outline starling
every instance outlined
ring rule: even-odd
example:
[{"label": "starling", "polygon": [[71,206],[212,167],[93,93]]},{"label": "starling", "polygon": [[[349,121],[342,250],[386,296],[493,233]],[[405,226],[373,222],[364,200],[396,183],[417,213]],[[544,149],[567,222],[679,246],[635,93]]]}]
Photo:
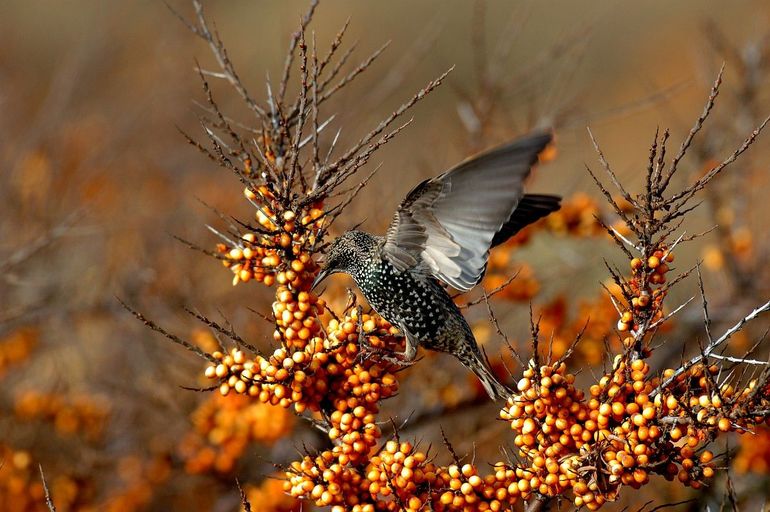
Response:
[{"label": "starling", "polygon": [[341,272],[350,274],[373,309],[402,332],[406,340],[406,351],[397,358],[402,361],[414,360],[418,346],[452,354],[477,375],[492,399],[508,398],[509,390],[497,380],[476,341],[468,324],[446,289],[447,285],[461,291],[468,291],[481,280],[485,271],[490,249],[504,242],[525,226],[560,208],[560,196],[523,194],[523,183],[544,147],[551,141],[550,133],[536,133],[488,151],[463,162],[437,177],[423,181],[410,192],[399,206],[385,236],[378,236],[357,230],[348,231],[331,243],[321,270],[314,282],[314,287],[330,274]]}]

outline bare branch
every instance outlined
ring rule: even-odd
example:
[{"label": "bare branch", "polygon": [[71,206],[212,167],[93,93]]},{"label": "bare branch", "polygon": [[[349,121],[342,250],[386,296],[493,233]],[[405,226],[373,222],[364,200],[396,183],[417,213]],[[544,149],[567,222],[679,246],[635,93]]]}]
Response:
[{"label": "bare branch", "polygon": [[666,201],[670,203],[679,201],[680,205],[673,208],[680,207],[687,203],[692,196],[703,188],[725,168],[732,163],[753,144],[756,138],[770,121],[770,117],[766,117],[762,122],[749,136],[738,149],[737,149],[726,159],[714,167],[692,185],[686,189],[674,195]]},{"label": "bare branch", "polygon": [[49,512],[57,512],[53,502],[46,480],[42,465],[39,465],[39,470],[44,491],[45,500],[47,508],[48,508]]},{"label": "bare branch", "polygon": [[606,172],[610,177],[611,180],[626,201],[638,208],[639,205],[624,188],[611,168],[604,155],[590,128],[587,128],[590,138],[598,155],[600,163]]},{"label": "bare branch", "polygon": [[195,34],[205,40],[208,44],[212,52],[227,80],[252,110],[261,118],[267,119],[267,114],[263,108],[258,105],[248,92],[240,78],[236,72],[224,46],[222,42],[216,33],[212,33],[204,14],[202,4],[200,0],[193,0],[193,5],[195,10],[198,23],[197,27],[192,26],[188,21],[184,24]]},{"label": "bare branch", "polygon": [[297,46],[303,39],[304,32],[311,21],[316,8],[318,4],[318,0],[311,0],[308,10],[300,21],[300,26],[298,30],[292,34],[284,65],[284,68],[279,87],[279,91],[277,99],[278,104],[282,104],[284,99]]},{"label": "bare branch", "polygon": [[517,270],[512,276],[499,286],[488,292],[484,289],[483,296],[468,302],[459,306],[461,310],[471,307],[480,303],[494,296],[502,291],[506,288],[519,276],[520,270]]},{"label": "bare branch", "polygon": [[684,140],[678,152],[674,157],[667,173],[661,173],[661,178],[657,186],[657,194],[661,196],[668,186],[671,179],[677,170],[679,163],[687,152],[694,138],[701,129],[705,121],[708,117],[714,105],[717,96],[718,96],[724,70],[725,64],[723,63],[717,76],[712,86],[710,93],[703,111]]},{"label": "bare branch", "polygon": [[195,318],[218,332],[227,336],[234,342],[241,347],[245,347],[253,353],[259,353],[257,348],[247,342],[241,337],[230,327],[226,328],[221,326],[212,320],[184,306],[184,310],[189,314]]},{"label": "bare branch", "polygon": [[658,386],[650,396],[654,396],[673,382],[673,380],[694,365],[702,361],[706,357],[710,357],[713,351],[731,338],[731,336],[740,331],[745,324],[753,320],[761,314],[770,311],[770,300],[762,305],[756,308],[723,334],[722,336],[712,342],[704,349],[703,353],[694,357],[684,364]]},{"label": "bare branch", "polygon": [[124,301],[119,298],[117,299],[123,307],[152,330],[162,334],[167,338],[203,358],[213,363],[216,363],[216,359],[211,355],[205,352],[198,347],[182,339],[175,335],[170,333],[129,306]]},{"label": "bare branch", "polygon": [[387,118],[378,124],[376,128],[367,134],[356,144],[330,165],[325,165],[319,173],[318,186],[308,196],[308,203],[313,201],[327,193],[355,172],[368,158],[372,153],[404,127],[408,124],[408,123],[371,145],[364,152],[359,155],[363,148],[382,132],[399,117],[442,83],[447,76],[454,68],[454,66],[437,78],[431,81],[408,101],[402,105]]}]

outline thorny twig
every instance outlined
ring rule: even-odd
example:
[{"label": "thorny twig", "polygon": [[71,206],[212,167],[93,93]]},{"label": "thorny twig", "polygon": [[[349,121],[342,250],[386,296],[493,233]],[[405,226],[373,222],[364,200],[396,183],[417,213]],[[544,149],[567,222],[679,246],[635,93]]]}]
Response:
[{"label": "thorny twig", "polygon": [[212,355],[205,352],[198,347],[175,335],[170,333],[151,320],[147,319],[143,314],[135,310],[126,304],[122,299],[118,298],[118,300],[123,307],[152,330],[160,333],[172,341],[182,346],[188,350],[209,361],[215,364],[216,360]]},{"label": "thorny twig", "polygon": [[48,487],[42,465],[39,465],[39,470],[43,487],[46,505],[49,511],[50,512],[56,512],[56,509]]},{"label": "thorny twig", "polygon": [[680,375],[696,364],[711,356],[712,352],[730,339],[733,335],[741,330],[745,324],[753,320],[761,314],[770,311],[770,300],[762,305],[756,308],[726,331],[723,335],[709,343],[704,349],[703,353],[694,357],[682,365],[669,377],[663,381],[651,395],[654,396],[673,382],[676,377]]}]

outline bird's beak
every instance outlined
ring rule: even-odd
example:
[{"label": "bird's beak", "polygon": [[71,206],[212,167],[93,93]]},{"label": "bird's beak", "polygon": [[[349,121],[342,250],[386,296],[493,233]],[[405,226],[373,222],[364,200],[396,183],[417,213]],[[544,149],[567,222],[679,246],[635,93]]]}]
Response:
[{"label": "bird's beak", "polygon": [[328,270],[330,269],[322,268],[314,280],[312,285],[311,290],[315,289],[331,272]]}]

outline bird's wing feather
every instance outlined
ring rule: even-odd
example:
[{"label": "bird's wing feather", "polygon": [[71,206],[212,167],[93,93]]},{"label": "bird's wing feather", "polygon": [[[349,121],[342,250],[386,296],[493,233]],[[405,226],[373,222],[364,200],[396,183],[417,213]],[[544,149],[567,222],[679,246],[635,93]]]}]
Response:
[{"label": "bird's wing feather", "polygon": [[551,139],[550,133],[541,133],[526,137],[492,150],[466,161],[437,177],[422,182],[409,193],[399,207],[388,230],[383,248],[384,256],[401,271],[425,262],[435,277],[459,290],[469,290],[481,279],[494,237],[511,217],[523,195],[523,183],[538,155]]},{"label": "bird's wing feather", "polygon": [[553,195],[529,194],[525,194],[518,203],[512,215],[495,235],[492,240],[491,247],[495,247],[503,243],[528,225],[535,222],[560,208],[561,197]]}]

